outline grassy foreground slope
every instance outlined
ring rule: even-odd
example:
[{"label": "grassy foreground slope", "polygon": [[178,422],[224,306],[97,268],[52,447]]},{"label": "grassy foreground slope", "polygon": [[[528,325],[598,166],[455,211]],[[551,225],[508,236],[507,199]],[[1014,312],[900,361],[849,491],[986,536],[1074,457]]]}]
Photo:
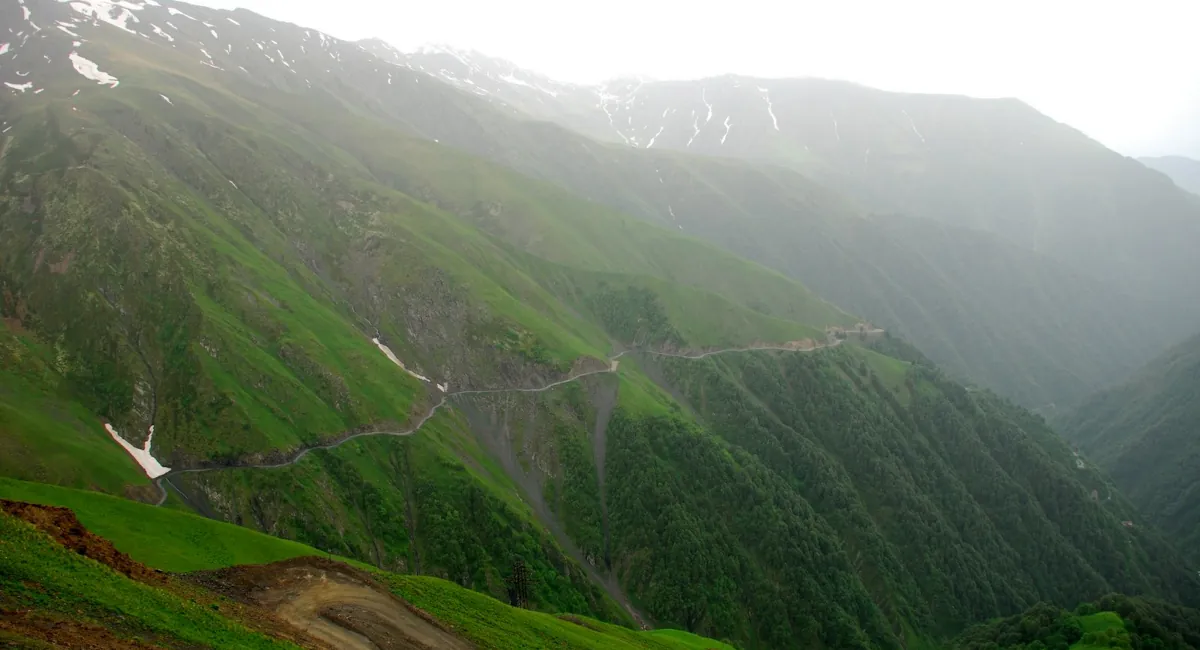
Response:
[{"label": "grassy foreground slope", "polygon": [[[118,638],[157,638],[181,644],[205,647],[284,648],[296,646],[268,638],[222,616],[208,607],[180,597],[165,590],[134,581],[97,562],[67,550],[25,522],[0,513],[0,609],[23,610],[22,618],[34,617],[48,623],[67,621],[85,627],[81,636],[102,644],[106,638],[95,630],[103,630]],[[27,637],[4,631],[6,626],[0,626],[0,641],[12,641],[19,647],[38,647]]]},{"label": "grassy foreground slope", "polygon": [[57,486],[0,478],[0,498],[70,508],[88,529],[112,542],[117,548],[139,562],[164,571],[181,572],[215,569],[238,564],[267,563],[320,552],[302,544],[269,536],[249,529],[166,508],[157,508],[140,503],[95,492],[76,490]]},{"label": "grassy foreground slope", "polygon": [[[38,614],[111,629],[113,614],[129,618],[112,631],[123,637],[148,633],[215,647],[292,647],[260,636],[222,617],[211,608],[190,602],[167,590],[136,582],[94,561],[67,551],[21,520],[0,513],[0,606],[26,606]],[[0,481],[0,498],[69,507],[90,530],[97,532],[93,524],[104,524],[107,539],[134,559],[156,569],[175,572],[222,568],[248,563],[264,563],[307,555],[324,555],[316,549],[220,522],[88,492],[8,480]],[[664,631],[640,632],[579,617],[564,618],[516,608],[437,578],[392,574],[376,570],[373,574],[407,600],[452,627],[483,649],[545,648],[679,650],[703,649],[730,650],[730,646],[682,632]],[[213,551],[214,545],[230,552]]]}]

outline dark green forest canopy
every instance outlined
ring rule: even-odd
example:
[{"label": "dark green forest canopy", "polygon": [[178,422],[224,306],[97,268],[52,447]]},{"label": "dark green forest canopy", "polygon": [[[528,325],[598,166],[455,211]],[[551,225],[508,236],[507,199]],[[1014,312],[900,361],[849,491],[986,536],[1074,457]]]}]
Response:
[{"label": "dark green forest canopy", "polygon": [[1111,475],[1116,486],[1135,504],[1148,523],[1158,525],[1168,532],[1193,563],[1200,561],[1200,491],[1197,487],[1200,476],[1200,335],[1175,347],[1145,367],[1125,383],[1096,394],[1056,420],[1059,430],[1076,446],[1087,461],[1096,463]]},{"label": "dark green forest canopy", "polygon": [[1200,646],[1200,611],[1152,599],[1111,594],[1092,602],[1082,604],[1070,611],[1041,602],[1020,614],[975,626],[956,638],[950,646],[955,650],[1065,650],[1069,648],[1081,650],[1112,648],[1131,650],[1189,650]]}]

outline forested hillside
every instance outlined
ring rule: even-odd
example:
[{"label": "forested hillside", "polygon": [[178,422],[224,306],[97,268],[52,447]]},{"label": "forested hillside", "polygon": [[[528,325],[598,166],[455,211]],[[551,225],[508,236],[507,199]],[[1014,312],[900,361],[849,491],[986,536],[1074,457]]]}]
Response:
[{"label": "forested hillside", "polygon": [[[954,380],[1014,350],[1016,322],[1036,329],[1022,354],[1053,356],[1042,368],[1013,363],[991,378],[1032,403],[1042,384],[1074,395],[1098,369],[1082,361],[1099,348],[1139,348],[1158,323],[1101,312],[1090,282],[987,241],[907,276],[894,272],[931,241],[973,236],[949,229],[909,240],[861,217],[847,200],[786,170],[610,147],[505,113],[425,74],[384,63],[361,47],[242,11],[224,12],[171,2],[72,3],[26,0],[30,13],[0,8],[5,19],[52,21],[65,29],[38,29],[16,48],[32,86],[3,95],[0,173],[0,472],[17,478],[95,489],[231,522],[394,571],[435,576],[503,600],[517,559],[531,573],[530,608],[623,624],[681,628],[749,648],[903,648],[951,636],[971,624],[1047,601],[1066,608],[1115,590],[1196,604],[1200,581],[1154,526],[1122,526],[1138,516],[1102,473],[1078,460],[1040,418],[987,390],[964,387]],[[805,288],[790,268],[768,269],[690,235],[694,229],[738,252],[738,230],[755,247],[771,232],[824,233],[811,250],[880,236],[878,245],[805,261],[816,276],[845,279],[898,311],[871,325]],[[992,305],[970,303],[970,282],[996,281],[1017,269],[1062,283],[1037,294],[1006,284]],[[964,344],[982,333],[998,339],[943,371],[904,341]],[[952,269],[920,302],[927,313],[903,317],[888,280],[921,282]],[[1093,328],[1037,310],[1056,302],[1102,320]],[[809,257],[796,239],[779,237],[774,260]],[[646,223],[665,197],[679,223]],[[611,201],[590,200],[599,189],[624,186]],[[969,273],[967,255],[989,268]]]},{"label": "forested hillside", "polygon": [[1059,428],[1090,462],[1096,462],[1111,475],[1115,483],[1151,522],[1168,531],[1193,562],[1200,561],[1197,550],[1200,543],[1200,428],[1200,335],[1175,347],[1137,373],[1126,383],[1094,395],[1058,421]]},{"label": "forested hillside", "polygon": [[1084,603],[1071,612],[1042,603],[1021,614],[990,622],[971,629],[955,640],[953,647],[968,650],[1023,648],[1051,650],[1107,648],[1141,649],[1158,648],[1174,650],[1186,650],[1200,646],[1200,611],[1152,599],[1132,598],[1119,595],[1108,595],[1093,603]]}]

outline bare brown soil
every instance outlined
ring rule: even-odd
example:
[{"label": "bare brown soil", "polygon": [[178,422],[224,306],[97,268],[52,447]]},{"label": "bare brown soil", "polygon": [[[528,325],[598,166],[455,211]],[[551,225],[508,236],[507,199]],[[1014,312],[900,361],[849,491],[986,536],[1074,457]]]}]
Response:
[{"label": "bare brown soil", "polygon": [[453,634],[429,616],[396,596],[365,573],[342,563],[314,557],[303,557],[266,565],[239,566],[216,571],[188,574],[187,579],[234,600],[270,611],[293,627],[334,647],[355,650],[466,650],[474,646]]},{"label": "bare brown soil", "polygon": [[84,650],[136,650],[155,649],[163,647],[117,636],[111,631],[98,625],[45,616],[38,613],[26,611],[12,612],[0,610],[0,648],[64,648]]}]

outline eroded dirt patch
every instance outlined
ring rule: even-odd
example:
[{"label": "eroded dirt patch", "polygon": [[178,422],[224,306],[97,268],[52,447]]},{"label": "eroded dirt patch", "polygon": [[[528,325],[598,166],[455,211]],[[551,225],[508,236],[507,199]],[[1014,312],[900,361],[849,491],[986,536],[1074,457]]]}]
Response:
[{"label": "eroded dirt patch", "polygon": [[294,627],[334,647],[356,650],[466,650],[474,646],[456,636],[430,617],[394,595],[364,572],[341,563],[314,557],[303,557],[271,564],[233,567],[227,569],[189,574],[185,578],[234,600],[266,609]]},{"label": "eroded dirt patch", "polygon": [[22,519],[53,538],[61,545],[79,554],[106,565],[132,579],[148,584],[163,585],[167,580],[165,574],[135,561],[114,547],[111,542],[87,530],[78,520],[72,510],[64,507],[40,505],[0,499],[0,509],[12,516]]},{"label": "eroded dirt patch", "polygon": [[12,612],[0,610],[0,648],[63,648],[97,650],[136,650],[155,649],[163,647],[136,640],[123,638],[102,626],[48,616],[26,611]]}]

